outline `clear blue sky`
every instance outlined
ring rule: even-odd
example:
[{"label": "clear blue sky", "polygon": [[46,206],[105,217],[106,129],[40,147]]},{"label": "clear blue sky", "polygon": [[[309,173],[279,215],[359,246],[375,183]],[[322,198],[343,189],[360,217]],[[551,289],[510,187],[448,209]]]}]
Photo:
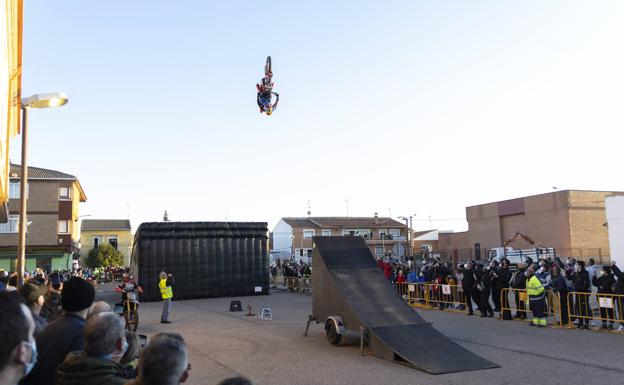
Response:
[{"label": "clear blue sky", "polygon": [[[31,113],[30,164],[71,173],[79,177],[88,197],[80,212],[96,218],[126,217],[129,209],[133,225],[161,219],[166,208],[172,220],[238,220],[268,221],[272,227],[281,216],[304,216],[309,198],[313,215],[345,215],[347,198],[353,216],[417,214],[416,228],[429,228],[428,218],[462,218],[467,205],[562,189],[624,190],[621,131],[624,125],[624,3],[620,1],[340,1],[295,2],[291,1],[25,1],[23,94],[64,90],[71,102],[61,109]],[[267,55],[273,56],[276,87],[281,96],[280,108],[270,117],[260,115],[255,104],[255,87]],[[462,229],[464,221],[433,221],[433,227]],[[12,145],[12,160],[19,164],[19,137]]]}]

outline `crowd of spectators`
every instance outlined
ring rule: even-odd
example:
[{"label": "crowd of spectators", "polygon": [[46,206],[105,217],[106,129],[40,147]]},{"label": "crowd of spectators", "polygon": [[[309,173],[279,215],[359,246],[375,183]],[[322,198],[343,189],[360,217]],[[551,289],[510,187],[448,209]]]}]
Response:
[{"label": "crowd of spectators", "polygon": [[[151,337],[149,343],[142,347],[139,335],[126,331],[124,318],[114,313],[106,302],[95,300],[96,291],[93,284],[77,274],[66,277],[58,271],[47,276],[42,272],[27,276],[23,285],[15,290],[16,285],[9,285],[9,273],[0,270],[0,381],[0,385],[68,385],[122,384],[135,385],[176,385],[185,382],[191,371],[186,343],[181,335],[176,333],[159,333]],[[240,376],[223,380],[219,385],[252,385],[251,381]]]},{"label": "crowd of spectators", "polygon": [[[425,283],[441,285],[457,285],[459,294],[463,303],[457,305],[458,309],[467,310],[467,315],[473,315],[475,307],[482,317],[493,317],[496,312],[505,320],[514,318],[527,319],[525,302],[530,299],[522,297],[521,292],[527,289],[527,282],[533,274],[538,280],[546,293],[558,293],[562,323],[575,322],[577,327],[587,329],[594,316],[594,310],[589,302],[593,292],[598,299],[602,293],[612,299],[611,307],[598,306],[601,324],[600,328],[613,330],[615,320],[624,320],[624,297],[610,297],[611,294],[624,295],[624,274],[615,263],[598,267],[592,258],[587,265],[584,261],[569,258],[564,262],[556,257],[552,259],[544,256],[535,261],[528,257],[524,263],[511,266],[509,260],[504,259],[499,262],[495,260],[489,262],[479,261],[464,261],[455,266],[434,258],[418,265],[412,260],[401,262],[386,256],[377,259],[377,264],[387,278],[394,284],[411,283]],[[501,304],[501,291],[507,288],[516,289],[511,291],[515,301],[516,314],[512,316],[509,304],[509,297],[503,296],[505,303]],[[568,320],[568,309],[570,305],[573,314],[577,315],[576,319]],[[618,326],[617,331],[624,332],[624,322]],[[441,307],[452,306],[444,303]],[[578,293],[568,297],[571,292]]]}]

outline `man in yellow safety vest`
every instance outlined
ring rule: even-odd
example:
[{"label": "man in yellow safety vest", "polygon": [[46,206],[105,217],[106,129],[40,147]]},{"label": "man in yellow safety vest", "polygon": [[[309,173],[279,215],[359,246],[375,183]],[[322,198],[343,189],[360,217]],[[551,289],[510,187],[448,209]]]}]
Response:
[{"label": "man in yellow safety vest", "polygon": [[526,285],[526,289],[529,299],[530,308],[533,314],[533,319],[529,326],[534,326],[545,327],[547,324],[544,313],[545,305],[545,290],[542,283],[534,274],[534,269],[530,266],[525,273],[527,278]]},{"label": "man in yellow safety vest", "polygon": [[161,294],[163,301],[163,309],[161,317],[161,323],[166,324],[171,323],[168,319],[170,314],[172,297],[173,297],[172,285],[174,284],[174,279],[172,274],[168,274],[164,271],[161,271],[160,275],[159,286]]}]

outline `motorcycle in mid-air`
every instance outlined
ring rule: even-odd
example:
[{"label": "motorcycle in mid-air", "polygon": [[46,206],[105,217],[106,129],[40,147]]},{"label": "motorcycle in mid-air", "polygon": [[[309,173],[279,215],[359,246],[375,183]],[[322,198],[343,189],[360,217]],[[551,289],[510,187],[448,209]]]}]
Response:
[{"label": "motorcycle in mid-air", "polygon": [[[274,84],[272,80],[273,74],[272,69],[272,65],[271,56],[267,56],[266,64],[264,69],[265,75],[259,84],[256,84],[257,90],[257,103],[260,109],[260,113],[265,113],[268,115],[272,114],[276,108],[279,100],[279,94],[273,91]],[[272,103],[272,95],[275,95],[275,103]]]}]

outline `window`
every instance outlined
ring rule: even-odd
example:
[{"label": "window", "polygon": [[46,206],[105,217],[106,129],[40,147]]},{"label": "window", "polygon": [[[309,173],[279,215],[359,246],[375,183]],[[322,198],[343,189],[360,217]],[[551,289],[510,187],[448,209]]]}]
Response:
[{"label": "window", "polygon": [[331,229],[322,229],[322,236],[331,236]]},{"label": "window", "polygon": [[109,236],[108,239],[108,243],[112,246],[117,250],[118,246],[118,240],[117,236]]},{"label": "window", "polygon": [[378,256],[383,256],[384,252],[384,247],[382,245],[379,245],[375,246],[375,255]]},{"label": "window", "polygon": [[352,236],[356,235],[356,231],[353,229],[343,229],[342,231],[342,235],[345,236]]},{"label": "window", "polygon": [[384,239],[386,238],[388,234],[388,230],[386,229],[380,229],[378,230],[380,239]]},{"label": "window", "polygon": [[70,200],[71,198],[71,191],[69,187],[59,187],[59,200]]},{"label": "window", "polygon": [[[9,199],[19,199],[20,197],[20,181],[16,181],[14,182],[10,182],[9,185]],[[26,197],[28,198],[29,187],[29,183],[27,183],[26,188]]]},{"label": "window", "polygon": [[390,229],[389,232],[392,237],[399,237],[401,233],[401,230],[399,229]]},{"label": "window", "polygon": [[304,229],[303,232],[303,238],[305,239],[309,239],[313,237],[315,232],[313,229]]},{"label": "window", "polygon": [[58,233],[61,234],[68,234],[69,232],[69,221],[67,220],[59,220],[58,223]]},{"label": "window", "polygon": [[8,222],[6,223],[0,223],[0,233],[17,233],[18,231],[18,218],[20,218],[16,215],[10,215],[8,218]]},{"label": "window", "polygon": [[93,247],[95,248],[99,247],[99,246],[102,242],[102,237],[100,236],[94,236],[93,239]]}]

